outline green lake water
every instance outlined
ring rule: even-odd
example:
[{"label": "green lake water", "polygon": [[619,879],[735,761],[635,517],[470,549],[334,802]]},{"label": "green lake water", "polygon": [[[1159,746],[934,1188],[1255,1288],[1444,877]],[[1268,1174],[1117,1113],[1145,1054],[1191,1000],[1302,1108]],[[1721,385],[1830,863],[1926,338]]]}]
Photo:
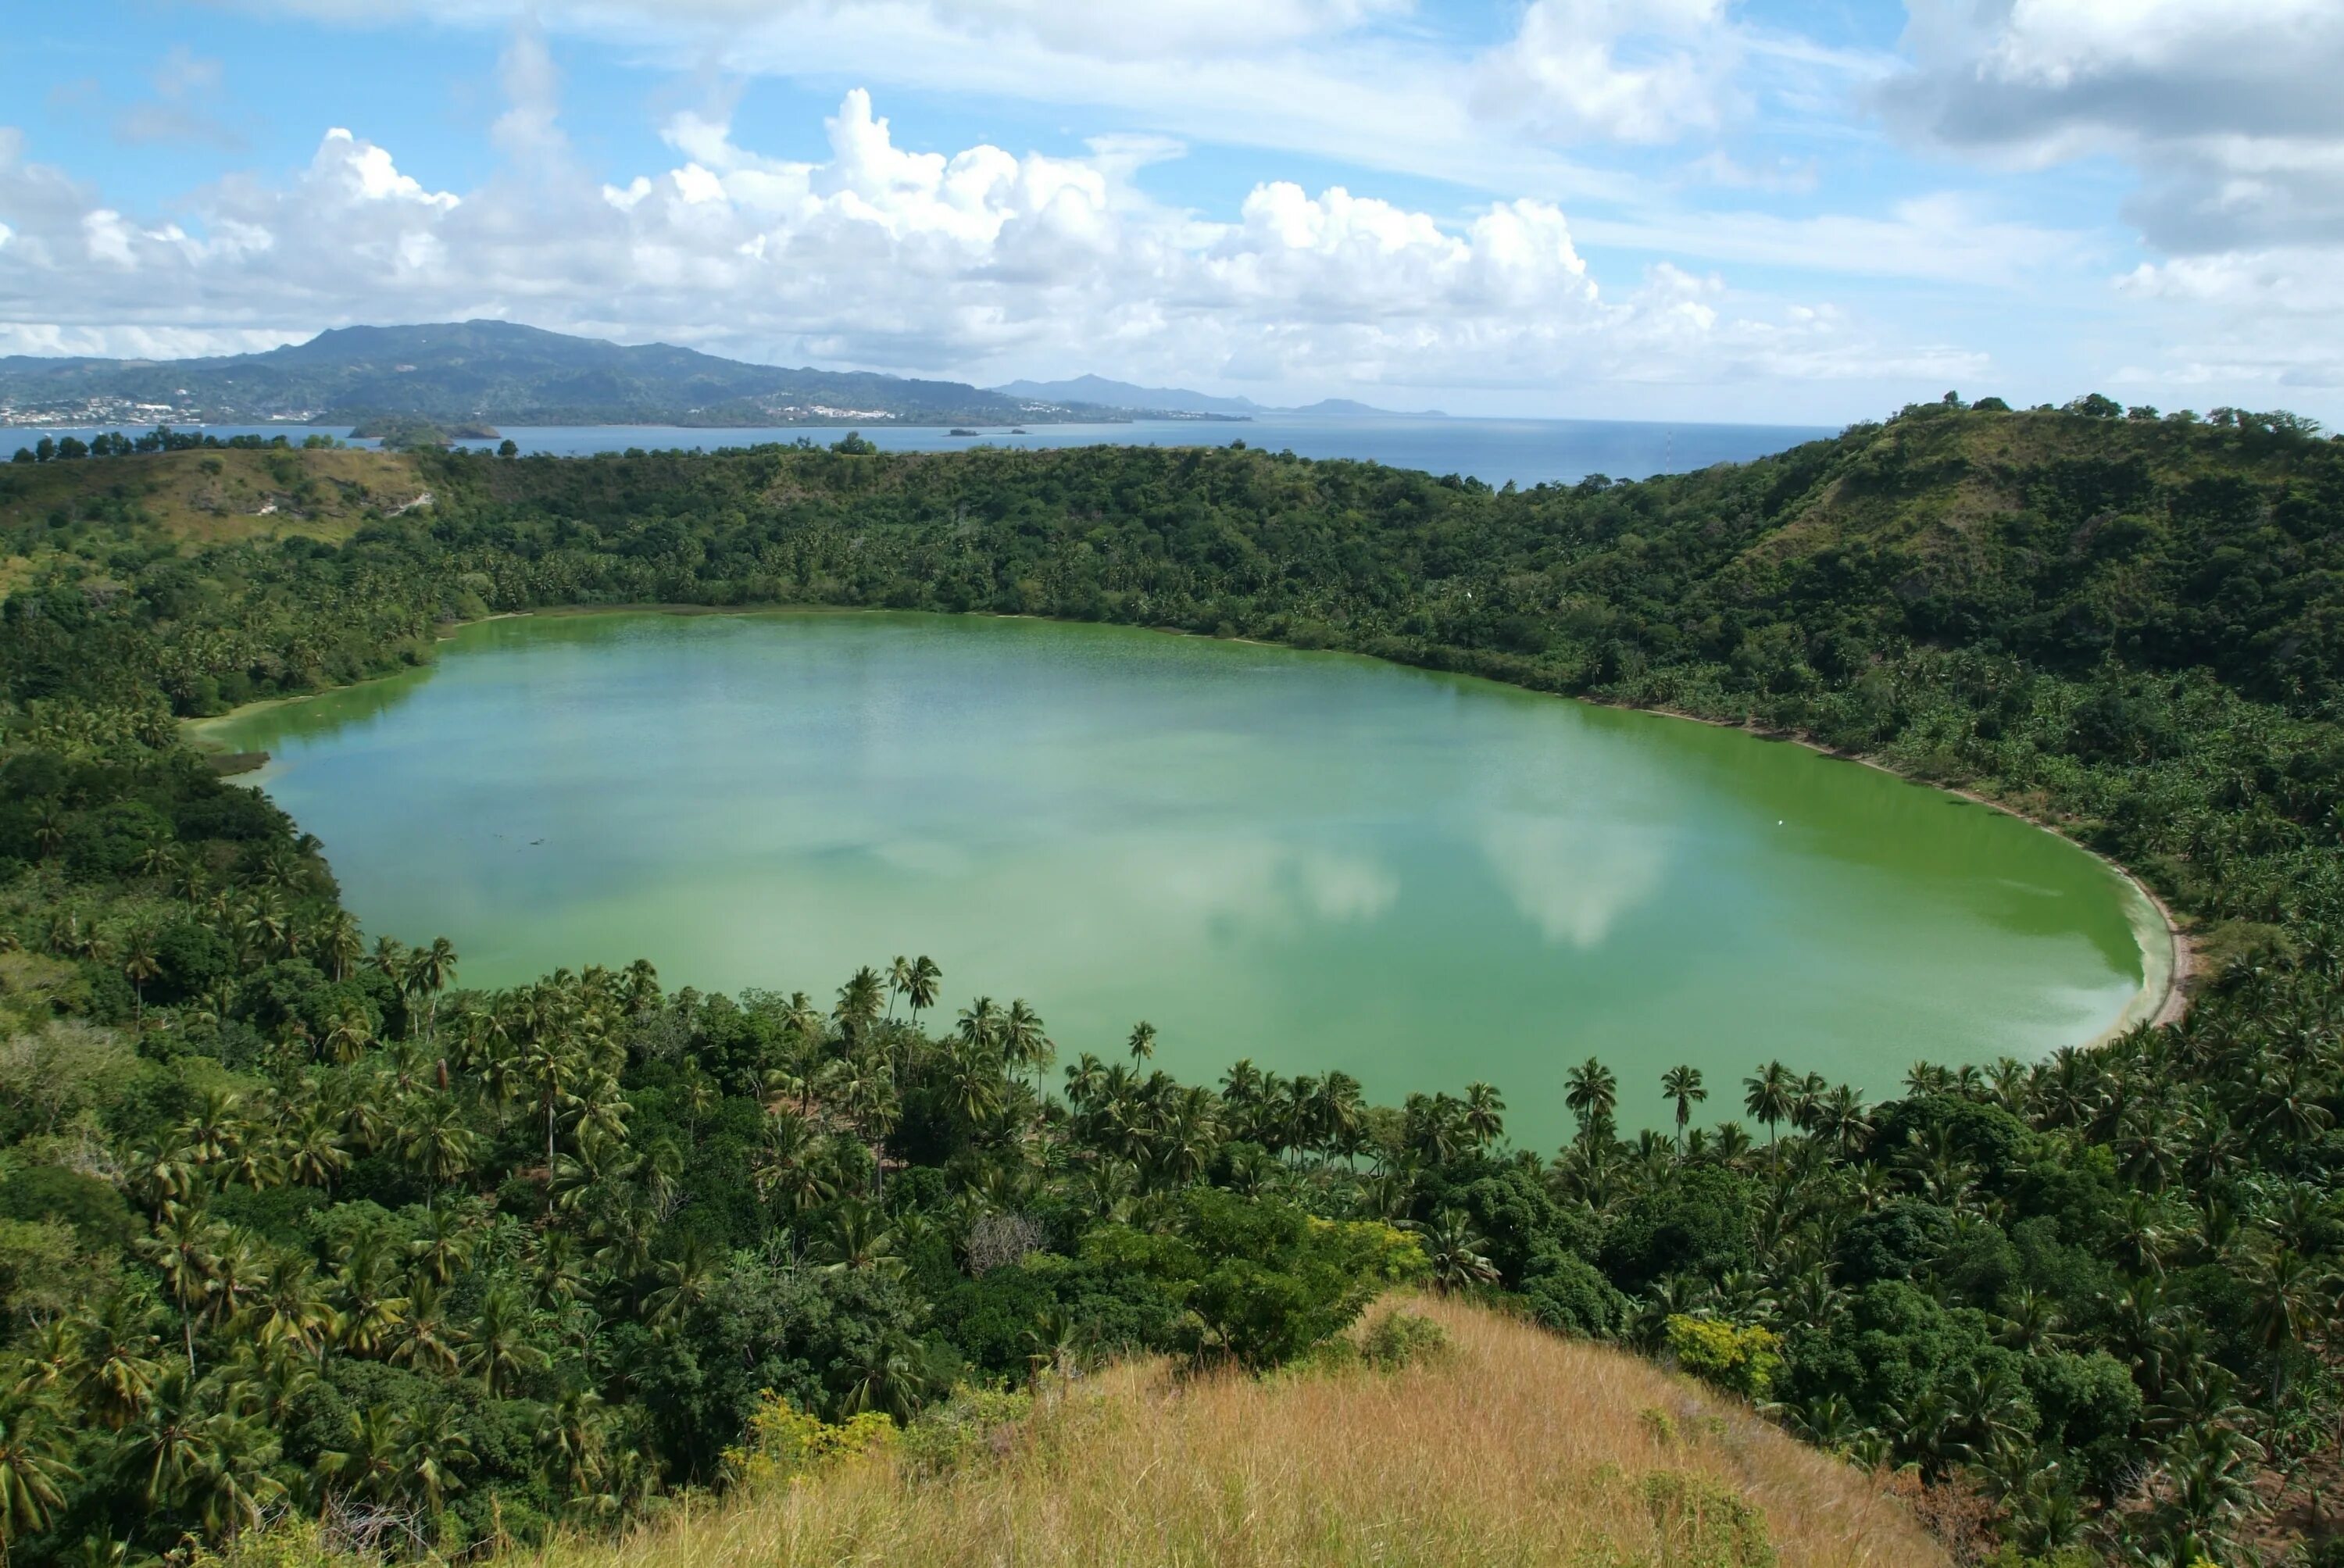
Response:
[{"label": "green lake water", "polygon": [[1567,1137],[1563,1070],[1593,1053],[1620,1074],[1623,1126],[1661,1125],[1660,1073],[1679,1061],[1702,1067],[1712,1090],[1703,1121],[1739,1114],[1741,1078],[1770,1057],[1884,1094],[1912,1062],[2026,1057],[2091,1039],[2151,1005],[2163,986],[2163,926],[2130,883],[2076,847],[2000,813],[1806,750],[1682,721],[1590,706],[1368,661],[1122,629],[985,618],[867,613],[621,614],[494,620],[460,632],[431,669],[215,722],[214,741],[275,757],[257,781],[318,836],[369,932],[455,941],[465,986],[513,984],[553,968],[652,958],[669,986],[803,988],[826,1000],[854,966],[925,952],[944,968],[945,1017],[979,993],[1032,1002],[1062,1051],[1115,1054],[1136,1018],[1159,1027],[1158,1064],[1205,1080],[1241,1056],[1287,1073],[1348,1069],[1379,1100],[1488,1079],[1506,1094],[1513,1136],[1545,1149]]}]

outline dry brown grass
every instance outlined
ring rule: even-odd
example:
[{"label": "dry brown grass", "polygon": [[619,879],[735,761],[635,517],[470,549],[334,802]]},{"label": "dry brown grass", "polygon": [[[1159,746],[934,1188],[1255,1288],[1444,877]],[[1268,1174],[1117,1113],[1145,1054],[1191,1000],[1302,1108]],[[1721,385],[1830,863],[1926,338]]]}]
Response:
[{"label": "dry brown grass", "polygon": [[[369,507],[388,511],[413,500],[424,488],[410,460],[402,455],[359,450],[277,452],[218,450],[27,465],[8,464],[0,452],[0,532],[36,531],[54,510],[77,514],[84,501],[93,498],[118,499],[172,536],[193,544],[299,535],[338,541],[357,531]],[[297,442],[305,431],[288,432]]]},{"label": "dry brown grass", "polygon": [[[1181,1381],[1158,1363],[1118,1367],[1052,1400],[992,1458],[940,1478],[914,1478],[885,1459],[862,1462],[748,1499],[702,1505],[611,1544],[564,1544],[543,1554],[549,1568],[765,1568],[857,1563],[917,1568],[986,1564],[1102,1568],[1106,1565],[1511,1564],[1803,1565],[1943,1564],[1945,1560],[1904,1512],[1864,1474],[1795,1443],[1750,1412],[1644,1362],[1455,1303],[1409,1303],[1445,1325],[1453,1342],[1448,1355],[1390,1375],[1358,1370],[1258,1382],[1232,1376]],[[1763,1540],[1747,1526],[1750,1507],[1763,1520]]]}]

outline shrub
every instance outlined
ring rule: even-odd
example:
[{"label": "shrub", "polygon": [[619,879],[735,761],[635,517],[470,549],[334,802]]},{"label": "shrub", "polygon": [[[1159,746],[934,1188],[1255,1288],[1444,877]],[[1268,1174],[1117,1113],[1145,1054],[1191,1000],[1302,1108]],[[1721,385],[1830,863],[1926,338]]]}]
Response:
[{"label": "shrub", "polygon": [[905,1462],[918,1472],[936,1473],[954,1469],[1005,1446],[1010,1431],[1032,1411],[1033,1399],[1027,1392],[964,1387],[956,1388],[949,1399],[922,1411],[903,1432],[898,1448]]},{"label": "shrub", "polygon": [[1753,1401],[1763,1399],[1783,1361],[1781,1338],[1773,1331],[1756,1324],[1745,1327],[1677,1313],[1666,1319],[1665,1331],[1667,1350],[1679,1367],[1707,1382]]},{"label": "shrub", "polygon": [[1396,1371],[1422,1360],[1437,1357],[1447,1350],[1450,1341],[1446,1330],[1436,1321],[1405,1311],[1394,1310],[1373,1322],[1360,1340],[1360,1353],[1366,1363],[1379,1371]]},{"label": "shrub", "polygon": [[723,1471],[738,1485],[759,1486],[806,1475],[844,1462],[884,1452],[897,1441],[898,1431],[893,1421],[883,1413],[866,1411],[838,1423],[825,1422],[768,1391],[762,1394],[742,1444],[723,1451]]}]

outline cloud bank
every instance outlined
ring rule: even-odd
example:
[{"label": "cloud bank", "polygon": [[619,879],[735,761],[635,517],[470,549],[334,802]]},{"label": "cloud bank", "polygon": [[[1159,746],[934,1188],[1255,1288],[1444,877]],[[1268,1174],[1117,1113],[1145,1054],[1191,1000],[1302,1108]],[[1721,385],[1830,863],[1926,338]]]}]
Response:
[{"label": "cloud bank", "polygon": [[1139,169],[1180,149],[1161,137],[1103,137],[1080,157],[1019,156],[988,144],[946,152],[904,147],[860,88],[827,121],[827,155],[807,162],[772,157],[739,144],[722,117],[680,112],[662,127],[671,164],[616,184],[585,172],[563,136],[543,39],[520,33],[502,66],[510,106],[492,127],[502,169],[477,191],[432,190],[401,169],[392,150],[339,127],[325,132],[307,167],[281,184],[238,175],[193,194],[175,220],[134,218],[1,134],[0,350],[157,353],[173,346],[230,351],[345,322],[502,317],[631,340],[662,338],[750,357],[975,375],[1061,373],[1105,363],[1128,373],[1337,387],[1548,387],[1574,379],[1616,381],[1928,373],[1973,362],[1957,354],[1881,351],[1841,309],[1737,295],[1720,279],[1661,264],[1615,288],[1595,278],[1556,203],[1522,197],[1440,216],[1335,187],[1259,181],[1218,221],[1157,204],[1137,188]]}]

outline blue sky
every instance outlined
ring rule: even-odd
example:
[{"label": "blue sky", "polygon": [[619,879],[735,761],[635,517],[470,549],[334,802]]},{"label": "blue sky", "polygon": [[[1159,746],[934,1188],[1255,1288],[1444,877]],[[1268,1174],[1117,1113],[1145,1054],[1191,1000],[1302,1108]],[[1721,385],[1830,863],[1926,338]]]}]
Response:
[{"label": "blue sky", "polygon": [[2280,406],[2344,419],[2344,109],[2329,86],[2344,62],[2344,6],[2300,0],[1955,0],[1793,5],[1775,0],[1125,0],[1117,6],[1046,0],[100,0],[19,17],[0,63],[0,352],[176,355],[266,347],[338,324],[490,316],[762,359],[995,380],[1091,372],[1294,401],[1329,395],[1494,413],[1838,421],[1954,389],[2033,402],[2096,389],[2157,407]]}]

